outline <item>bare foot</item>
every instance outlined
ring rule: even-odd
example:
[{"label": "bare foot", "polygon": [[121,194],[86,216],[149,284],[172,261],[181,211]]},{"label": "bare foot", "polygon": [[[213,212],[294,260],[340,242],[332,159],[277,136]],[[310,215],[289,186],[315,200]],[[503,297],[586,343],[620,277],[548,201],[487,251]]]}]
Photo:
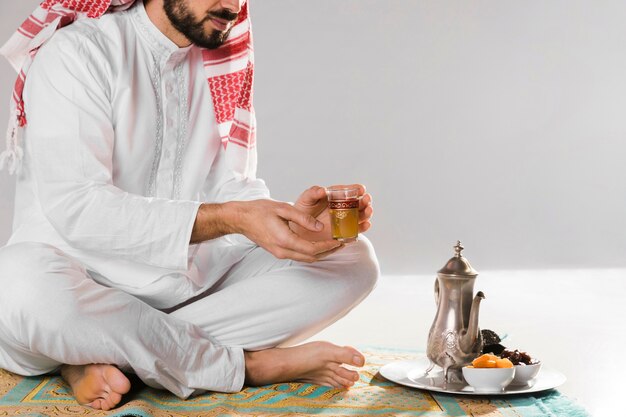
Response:
[{"label": "bare foot", "polygon": [[298,346],[286,348],[275,348],[253,352],[244,351],[246,371],[246,384],[254,386],[293,381],[298,381],[339,388],[347,388],[353,385],[359,378],[358,372],[347,369],[340,365],[347,364],[359,367],[364,365],[365,359],[363,355],[352,347],[340,347],[327,342],[312,342]]},{"label": "bare foot", "polygon": [[74,395],[79,404],[85,405],[96,409],[109,410],[115,407],[121,400],[123,394],[127,393],[130,389],[130,382],[126,376],[116,367],[112,365],[100,364],[91,364],[89,365],[64,365],[61,369],[61,374],[63,378],[71,387]]}]

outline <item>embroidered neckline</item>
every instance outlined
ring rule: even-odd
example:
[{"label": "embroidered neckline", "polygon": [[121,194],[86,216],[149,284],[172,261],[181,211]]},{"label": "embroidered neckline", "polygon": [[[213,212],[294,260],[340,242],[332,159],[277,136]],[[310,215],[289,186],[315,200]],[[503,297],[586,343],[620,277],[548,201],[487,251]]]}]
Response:
[{"label": "embroidered neckline", "polygon": [[181,61],[189,52],[194,45],[190,45],[186,47],[180,48],[157,28],[148,16],[142,1],[136,1],[132,8],[128,11],[138,30],[138,32],[154,55],[159,60],[161,65],[168,61],[172,55],[175,55],[177,63]]}]

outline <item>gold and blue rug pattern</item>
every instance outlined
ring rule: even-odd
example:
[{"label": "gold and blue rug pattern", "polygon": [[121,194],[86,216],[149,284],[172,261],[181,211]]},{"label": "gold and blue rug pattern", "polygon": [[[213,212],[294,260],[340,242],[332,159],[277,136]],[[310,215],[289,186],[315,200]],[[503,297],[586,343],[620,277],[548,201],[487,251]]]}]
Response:
[{"label": "gold and blue rug pattern", "polygon": [[510,397],[473,397],[436,394],[400,386],[386,380],[378,374],[378,369],[383,365],[392,361],[414,359],[419,353],[374,348],[362,350],[367,358],[366,365],[360,369],[361,379],[349,390],[340,390],[303,383],[288,383],[246,388],[241,392],[233,394],[209,393],[186,400],[181,400],[168,392],[156,390],[136,383],[119,408],[108,412],[99,411],[78,405],[73,398],[68,387],[59,376],[33,377],[21,377],[0,369],[0,416],[27,416],[32,417],[75,416],[200,417],[234,416],[281,417],[308,415],[329,416],[412,416],[435,417],[453,416],[510,417],[588,417],[587,413],[569,399],[555,391],[535,395]]}]

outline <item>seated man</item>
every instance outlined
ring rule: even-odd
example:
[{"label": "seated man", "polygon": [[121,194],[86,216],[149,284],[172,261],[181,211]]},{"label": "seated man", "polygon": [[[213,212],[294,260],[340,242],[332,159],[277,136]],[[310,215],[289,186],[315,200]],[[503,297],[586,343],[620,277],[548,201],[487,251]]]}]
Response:
[{"label": "seated man", "polygon": [[[325,188],[309,187],[293,204],[271,200],[264,182],[255,177],[254,117],[251,103],[252,53],[246,3],[242,0],[113,0],[114,9],[106,2],[49,0],[22,26],[19,36],[31,35],[44,20],[60,27],[34,56],[21,89],[14,95],[16,114],[23,126],[23,157],[15,135],[5,157],[18,170],[14,231],[7,246],[0,250],[0,367],[21,375],[39,375],[60,370],[79,403],[105,410],[115,407],[131,386],[125,372],[133,372],[149,386],[166,389],[183,398],[206,391],[237,392],[246,384],[255,385],[297,380],[335,387],[350,387],[359,375],[341,365],[363,366],[364,358],[355,348],[317,342],[294,346],[345,315],[371,292],[379,273],[377,259],[367,238],[346,246],[331,238]],[[361,233],[370,228],[371,198],[360,185],[359,228]]]}]

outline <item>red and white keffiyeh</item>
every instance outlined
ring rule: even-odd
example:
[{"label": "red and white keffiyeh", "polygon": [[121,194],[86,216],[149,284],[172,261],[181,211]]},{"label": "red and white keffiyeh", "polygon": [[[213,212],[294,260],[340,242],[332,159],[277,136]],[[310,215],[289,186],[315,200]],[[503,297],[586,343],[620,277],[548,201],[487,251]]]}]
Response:
[{"label": "red and white keffiyeh", "polygon": [[[253,69],[253,55],[251,27],[248,12],[248,2],[245,0],[238,19],[227,40],[222,46],[213,50],[203,49],[202,54],[220,136],[231,168],[244,178],[255,176],[256,166],[255,131],[255,118],[252,103]],[[128,9],[136,0],[45,0],[22,24],[14,34],[0,50],[0,54],[4,55],[18,73],[11,102],[11,114],[7,135],[7,148],[0,156],[0,170],[7,166],[11,175],[19,169],[23,153],[19,138],[21,129],[27,122],[22,95],[28,69],[37,52],[38,48],[48,40],[56,30],[82,18],[98,18],[105,13]],[[229,142],[239,146],[227,146]]]}]

